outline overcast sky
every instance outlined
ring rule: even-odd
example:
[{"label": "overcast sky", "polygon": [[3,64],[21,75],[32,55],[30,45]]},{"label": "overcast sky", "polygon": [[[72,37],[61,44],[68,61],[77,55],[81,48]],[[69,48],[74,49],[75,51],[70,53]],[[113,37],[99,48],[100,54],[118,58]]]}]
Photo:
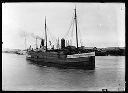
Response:
[{"label": "overcast sky", "polygon": [[[78,21],[79,46],[83,45],[87,47],[119,47],[124,47],[125,45],[125,4],[121,3],[56,3],[52,2],[50,3],[2,3],[2,40],[4,44],[3,45],[4,48],[16,48],[23,49],[25,48],[25,44],[24,33],[26,33],[27,47],[30,45],[34,46],[36,40],[35,39],[31,34],[32,33],[41,37],[42,38],[44,38],[44,25],[45,15],[47,20],[48,34],[48,39],[55,43],[57,38],[70,37],[71,37],[72,30],[69,30],[68,36],[66,33],[67,33],[70,26],[74,11],[75,5],[76,5]],[[75,28],[73,31],[73,36],[75,36]],[[40,44],[40,40],[38,40],[38,45]],[[82,43],[79,42],[81,41]]]}]

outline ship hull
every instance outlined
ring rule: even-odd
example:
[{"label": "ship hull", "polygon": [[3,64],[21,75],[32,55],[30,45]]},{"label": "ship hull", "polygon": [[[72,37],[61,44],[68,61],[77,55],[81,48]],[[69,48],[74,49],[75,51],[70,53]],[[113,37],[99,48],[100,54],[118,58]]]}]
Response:
[{"label": "ship hull", "polygon": [[51,57],[46,56],[48,57],[39,57],[41,58],[37,57],[33,56],[34,57],[26,57],[26,59],[32,61],[30,62],[34,63],[44,66],[52,67],[67,68],[71,68],[86,69],[95,69],[95,56],[91,55],[91,56],[82,57],[76,58],[65,58]]}]

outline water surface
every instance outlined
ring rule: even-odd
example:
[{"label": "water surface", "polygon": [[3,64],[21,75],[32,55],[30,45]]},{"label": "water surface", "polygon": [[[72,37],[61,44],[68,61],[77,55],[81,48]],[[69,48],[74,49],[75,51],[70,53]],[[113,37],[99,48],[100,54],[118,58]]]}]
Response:
[{"label": "water surface", "polygon": [[33,64],[25,59],[25,55],[18,55],[14,54],[2,53],[2,89],[5,90],[11,90],[15,91],[16,90],[28,91],[32,90],[37,91],[64,91],[62,90],[69,91],[100,91],[103,89],[108,89],[108,91],[118,91],[124,90],[125,84],[125,57],[123,56],[96,56],[95,60],[96,66],[95,70],[91,70],[65,69],[61,69],[53,67],[44,67]]}]

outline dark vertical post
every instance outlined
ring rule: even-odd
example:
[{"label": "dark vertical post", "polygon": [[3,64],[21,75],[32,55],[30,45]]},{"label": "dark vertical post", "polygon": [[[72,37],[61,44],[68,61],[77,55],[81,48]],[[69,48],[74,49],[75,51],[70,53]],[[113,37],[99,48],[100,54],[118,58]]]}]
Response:
[{"label": "dark vertical post", "polygon": [[75,18],[76,30],[76,38],[77,50],[78,48],[78,39],[77,26],[77,19],[76,10],[76,6],[75,9],[75,16],[74,20]]},{"label": "dark vertical post", "polygon": [[46,15],[45,17],[45,32],[46,44],[46,52],[47,50],[47,37],[46,26]]}]

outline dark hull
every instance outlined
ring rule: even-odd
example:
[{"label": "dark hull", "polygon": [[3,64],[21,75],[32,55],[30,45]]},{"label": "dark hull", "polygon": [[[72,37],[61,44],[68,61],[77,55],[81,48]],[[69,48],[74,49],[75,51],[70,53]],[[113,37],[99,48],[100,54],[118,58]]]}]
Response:
[{"label": "dark hull", "polygon": [[41,59],[37,58],[39,59],[35,58],[27,58],[27,60],[29,60],[33,63],[44,66],[52,67],[67,68],[71,68],[86,69],[95,69],[95,56],[90,56],[88,57],[79,58],[75,59],[74,58],[60,59],[48,59],[50,58],[45,59]]}]

